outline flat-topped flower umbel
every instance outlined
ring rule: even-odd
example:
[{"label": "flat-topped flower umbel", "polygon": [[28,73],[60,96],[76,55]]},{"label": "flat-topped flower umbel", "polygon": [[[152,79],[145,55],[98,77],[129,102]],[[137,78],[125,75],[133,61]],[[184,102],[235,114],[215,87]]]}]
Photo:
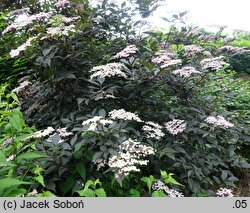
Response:
[{"label": "flat-topped flower umbel", "polygon": [[114,58],[124,58],[128,57],[132,54],[134,54],[138,51],[139,51],[137,47],[134,45],[130,45],[128,46],[124,49],[116,54]]},{"label": "flat-topped flower umbel", "polygon": [[142,129],[142,130],[146,132],[146,137],[148,138],[152,138],[158,140],[159,140],[166,135],[162,132],[161,128],[162,129],[163,127],[156,123],[150,121],[145,123],[147,124],[143,126]]},{"label": "flat-topped flower umbel", "polygon": [[201,74],[201,72],[196,70],[195,68],[190,66],[185,66],[187,67],[183,67],[183,68],[172,71],[173,74],[176,75],[177,75],[183,78],[187,78],[191,76],[193,74]]},{"label": "flat-topped flower umbel", "polygon": [[219,57],[209,58],[203,59],[200,63],[203,69],[207,69],[214,70],[216,71],[220,69],[225,65],[227,65],[227,63],[223,61],[223,57],[221,56]]},{"label": "flat-topped flower umbel", "polygon": [[186,128],[187,125],[185,121],[183,120],[177,119],[173,119],[175,120],[170,121],[165,124],[166,129],[173,135],[177,135],[179,133],[183,132]]},{"label": "flat-topped flower umbel", "polygon": [[142,121],[139,117],[139,116],[133,113],[129,112],[127,112],[123,109],[118,109],[120,110],[114,110],[110,112],[109,111],[109,116],[113,119],[129,120],[133,120],[138,122],[142,122]]},{"label": "flat-topped flower umbel", "polygon": [[92,68],[90,71],[91,74],[90,79],[91,79],[99,77],[101,78],[117,76],[120,77],[127,79],[129,77],[121,70],[126,67],[123,64],[119,63],[107,63],[109,64],[97,66]]},{"label": "flat-topped flower umbel", "polygon": [[232,127],[235,125],[231,123],[226,120],[225,119],[225,118],[221,116],[213,117],[215,116],[210,116],[206,118],[205,121],[210,124],[213,124],[217,126],[222,126],[226,128]]},{"label": "flat-topped flower umbel", "polygon": [[124,141],[119,147],[120,148],[116,155],[111,156],[109,159],[108,164],[110,167],[115,169],[115,177],[118,178],[122,179],[126,176],[131,172],[138,172],[141,170],[136,167],[138,165],[146,165],[150,161],[146,160],[144,160],[141,158],[155,153],[153,148],[142,144],[130,138],[129,139]]}]

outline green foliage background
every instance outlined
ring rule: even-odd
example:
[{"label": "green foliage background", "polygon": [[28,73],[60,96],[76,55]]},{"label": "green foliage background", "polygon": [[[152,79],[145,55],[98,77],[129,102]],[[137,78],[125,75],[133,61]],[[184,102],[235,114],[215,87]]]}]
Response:
[{"label": "green foliage background", "polygon": [[[131,17],[136,13],[140,13],[142,18],[148,17],[159,5],[162,1],[136,1],[133,8],[125,2],[119,6],[106,0],[92,7],[88,1],[73,0],[70,7],[54,10],[53,1],[42,6],[31,1],[18,2],[14,0],[12,6],[2,1],[0,17],[0,33],[8,26],[8,11],[32,4],[31,15],[43,11],[54,11],[51,22],[34,25],[35,27],[19,33],[9,32],[0,37],[0,82],[1,86],[0,101],[0,142],[1,146],[0,159],[0,196],[32,196],[31,191],[37,190],[36,196],[127,196],[136,197],[143,196],[164,197],[168,194],[163,190],[153,190],[153,186],[157,181],[161,181],[168,186],[183,192],[185,196],[216,196],[216,190],[221,187],[233,187],[237,193],[237,187],[249,173],[250,153],[249,149],[250,119],[250,110],[249,53],[225,55],[225,60],[231,65],[225,66],[216,72],[209,70],[203,71],[201,76],[195,76],[188,79],[175,76],[171,73],[175,68],[162,69],[152,61],[157,51],[164,50],[174,52],[182,62],[182,66],[192,66],[202,71],[200,61],[205,57],[198,54],[191,58],[186,57],[184,47],[191,44],[199,46],[212,53],[214,57],[219,56],[218,48],[227,45],[222,29],[214,34],[201,29],[183,24],[184,12],[165,18],[170,27],[165,30],[148,30],[142,36],[137,33],[138,27],[143,26],[143,20],[135,23]],[[124,109],[137,114],[142,120],[155,122],[163,126],[164,122],[175,119],[183,119],[189,123],[183,133],[174,136],[164,131],[167,136],[158,141],[154,139],[148,139],[143,132],[141,123],[118,120],[108,127],[98,124],[98,131],[92,133],[83,127],[82,122],[95,116],[100,116],[104,119],[110,119],[109,112],[115,109]],[[149,164],[140,168],[140,172],[132,172],[125,178],[118,179],[113,176],[115,172],[106,165],[98,169],[97,164],[98,160],[105,162],[112,156],[116,155],[122,142],[129,138],[135,139],[144,144],[153,147],[156,151],[155,155],[148,157]],[[90,79],[90,71],[93,67],[118,62],[126,66],[123,71],[132,78],[126,80],[117,77],[102,79]],[[64,36],[57,36],[41,39],[48,27],[59,27],[64,17],[80,16],[80,21],[76,23],[77,32]],[[235,124],[231,129],[209,125],[203,120],[209,115],[215,116],[222,115]],[[11,50],[17,48],[30,37],[39,33],[38,39],[17,58],[11,58],[9,54]],[[118,59],[113,56],[129,45],[135,45],[140,50],[129,57]],[[230,45],[249,49],[249,35],[238,34]],[[51,125],[55,130],[51,137],[31,138],[38,129],[45,129]],[[17,95],[11,91],[18,85],[23,77],[27,77],[32,84]],[[62,139],[57,131],[61,127],[66,127],[73,135]],[[104,99],[108,95],[115,95],[116,99]],[[177,23],[182,23],[182,27],[177,27]],[[209,39],[199,39],[201,35]]]}]

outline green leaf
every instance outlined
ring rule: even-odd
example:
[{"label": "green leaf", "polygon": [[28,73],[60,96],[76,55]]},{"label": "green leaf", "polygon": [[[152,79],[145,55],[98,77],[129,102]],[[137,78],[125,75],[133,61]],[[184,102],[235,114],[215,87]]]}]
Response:
[{"label": "green leaf", "polygon": [[95,191],[95,195],[96,193],[97,197],[106,197],[106,193],[104,189],[102,188],[97,189]]},{"label": "green leaf", "polygon": [[84,189],[88,189],[90,186],[94,186],[94,182],[92,180],[88,180],[85,185],[84,188]]},{"label": "green leaf", "polygon": [[140,197],[140,192],[138,190],[134,189],[130,189],[129,193],[131,197]]},{"label": "green leaf", "polygon": [[160,173],[162,178],[165,179],[169,177],[166,171],[161,170]]},{"label": "green leaf", "polygon": [[99,179],[97,179],[94,183],[94,187],[98,186],[97,185],[98,183],[101,187],[101,183]]},{"label": "green leaf", "polygon": [[189,11],[185,11],[180,13],[179,14],[180,18],[181,17],[185,16],[188,12]]},{"label": "green leaf", "polygon": [[76,159],[80,159],[83,155],[83,152],[79,150],[78,151],[74,151],[73,153],[73,157]]},{"label": "green leaf", "polygon": [[227,177],[228,173],[227,175],[227,171],[223,170],[222,169],[221,178],[224,182],[225,181]]},{"label": "green leaf", "polygon": [[99,115],[105,118],[106,116],[106,111],[104,109],[100,109],[98,112]]},{"label": "green leaf", "polygon": [[178,182],[173,178],[170,176],[166,179],[164,179],[164,182],[167,184],[173,184],[183,186],[185,185],[183,185]]},{"label": "green leaf", "polygon": [[171,176],[175,175],[172,173],[167,174],[167,172],[166,171],[162,171],[161,169],[160,174],[161,172],[161,177],[163,178],[165,183],[168,184],[173,184],[183,186],[185,186],[179,183]]},{"label": "green leaf", "polygon": [[0,114],[8,116],[11,116],[12,114],[12,112],[1,111],[0,109]]},{"label": "green leaf", "polygon": [[45,192],[39,194],[35,197],[56,197],[53,193],[49,191],[45,191]]},{"label": "green leaf", "polygon": [[156,190],[158,191],[154,191],[152,194],[152,197],[166,197],[166,194],[161,190]]},{"label": "green leaf", "polygon": [[1,150],[0,153],[0,166],[6,166],[8,163],[5,156],[2,152]]},{"label": "green leaf", "polygon": [[63,194],[65,194],[70,191],[73,187],[76,181],[75,180],[73,177],[68,177],[63,184]]},{"label": "green leaf", "polygon": [[27,138],[33,134],[23,134],[15,138],[15,141],[23,141]]},{"label": "green leaf", "polygon": [[175,155],[174,154],[178,152],[173,149],[169,147],[165,147],[161,152],[160,150],[160,157],[164,156],[164,155],[174,160],[175,160]]},{"label": "green leaf", "polygon": [[41,184],[41,185],[45,187],[44,179],[43,176],[39,175],[40,176],[34,177],[34,181],[35,180]]},{"label": "green leaf", "polygon": [[95,191],[91,189],[85,189],[83,190],[77,191],[78,194],[82,197],[95,197]]},{"label": "green leaf", "polygon": [[20,131],[22,128],[21,121],[19,115],[16,114],[12,115],[10,118],[9,116],[9,121],[12,126],[16,131]]},{"label": "green leaf", "polygon": [[5,189],[9,187],[11,187],[24,184],[31,184],[31,183],[23,181],[17,180],[19,179],[11,178],[3,178],[5,179],[0,179],[0,196],[1,196],[4,190]]},{"label": "green leaf", "polygon": [[145,182],[147,185],[149,192],[151,193],[152,184],[153,180],[152,182],[151,178],[147,177],[143,177],[142,179],[141,177],[141,181]]},{"label": "green leaf", "polygon": [[16,189],[13,190],[13,189],[8,193],[4,196],[8,197],[14,197],[18,196],[23,195],[27,192],[26,189],[20,188],[19,190],[18,188]]},{"label": "green leaf", "polygon": [[86,181],[86,170],[85,166],[83,162],[79,162],[78,164],[77,162],[76,169],[76,170],[84,181]]},{"label": "green leaf", "polygon": [[18,160],[29,159],[42,158],[47,157],[47,155],[43,153],[41,153],[30,151],[26,151],[28,152],[18,155],[16,159]]},{"label": "green leaf", "polygon": [[177,19],[179,18],[179,16],[175,14],[171,16],[174,18]]},{"label": "green leaf", "polygon": [[103,152],[96,152],[93,157],[92,160],[92,161],[96,161],[98,159],[103,156]]},{"label": "green leaf", "polygon": [[15,93],[11,93],[10,95],[18,104],[19,102],[17,95]]}]

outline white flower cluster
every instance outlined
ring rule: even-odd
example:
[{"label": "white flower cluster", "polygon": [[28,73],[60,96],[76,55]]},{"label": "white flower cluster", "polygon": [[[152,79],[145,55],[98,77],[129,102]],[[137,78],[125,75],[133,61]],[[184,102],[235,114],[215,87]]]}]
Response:
[{"label": "white flower cluster", "polygon": [[174,70],[172,73],[175,75],[177,75],[184,78],[188,78],[189,77],[193,74],[201,74],[201,72],[196,70],[195,68],[190,66],[185,66],[187,67],[184,67],[180,69]]},{"label": "white flower cluster", "polygon": [[170,197],[184,197],[183,193],[180,192],[176,190],[172,189],[167,189],[169,190],[165,191],[168,195]]},{"label": "white flower cluster", "polygon": [[225,119],[225,118],[221,116],[213,117],[215,116],[210,116],[206,118],[205,121],[210,124],[213,124],[217,126],[222,126],[226,128],[232,127],[235,125],[231,123],[226,120]]},{"label": "white flower cluster", "polygon": [[86,130],[91,131],[96,131],[98,126],[98,125],[102,125],[104,126],[108,124],[112,124],[113,122],[113,121],[105,119],[101,116],[96,116],[87,120],[83,121],[82,125],[85,126],[86,126],[89,128]]},{"label": "white flower cluster", "polygon": [[168,196],[169,197],[184,197],[183,193],[182,193],[178,191],[173,189],[169,189],[169,187],[168,187],[161,181],[157,181],[153,184],[152,189],[155,190],[161,190],[165,191],[165,192]]},{"label": "white flower cluster", "polygon": [[47,136],[51,134],[54,130],[55,129],[51,127],[47,127],[47,129],[38,131],[34,133],[29,137],[27,138],[42,138]]},{"label": "white flower cluster", "polygon": [[33,197],[37,195],[38,193],[38,192],[35,188],[33,191],[28,193],[27,196],[28,197]]},{"label": "white flower cluster", "polygon": [[134,45],[130,45],[128,46],[124,49],[116,54],[114,58],[124,58],[128,57],[132,54],[136,53],[138,50],[138,48]]},{"label": "white flower cluster", "polygon": [[13,161],[15,157],[15,155],[13,155],[9,156],[6,160],[8,162]]},{"label": "white flower cluster", "polygon": [[179,59],[175,59],[173,58],[177,55],[175,53],[169,52],[158,52],[160,53],[156,53],[156,55],[159,55],[153,59],[152,60],[153,63],[160,64],[160,68],[162,69],[167,68],[174,66],[176,66],[181,65],[182,61]]},{"label": "white flower cluster", "polygon": [[234,190],[225,188],[221,188],[219,189],[218,189],[216,193],[217,197],[234,197],[233,192],[233,191]]},{"label": "white flower cluster", "polygon": [[161,69],[168,68],[174,66],[178,66],[182,64],[182,61],[180,59],[177,59],[173,60],[165,61],[163,65],[162,63],[161,67],[160,65]]},{"label": "white flower cluster", "polygon": [[236,47],[228,45],[229,46],[223,46],[218,49],[221,51],[223,51],[235,54],[240,54],[245,53],[250,51],[240,47]]},{"label": "white flower cluster", "polygon": [[53,5],[57,8],[65,8],[66,6],[66,5],[70,4],[70,1],[66,0],[61,0],[59,1]]},{"label": "white flower cluster", "polygon": [[62,21],[64,23],[68,24],[79,21],[81,18],[80,16],[76,16],[74,17],[62,17],[60,21]]},{"label": "white flower cluster", "polygon": [[24,80],[26,81],[21,82],[19,86],[12,90],[12,92],[18,94],[23,92],[24,90],[25,92],[25,88],[32,83],[28,80]]},{"label": "white flower cluster", "polygon": [[215,70],[215,71],[220,69],[221,68],[225,65],[227,65],[227,63],[222,60],[223,58],[221,55],[220,57],[210,58],[203,59],[200,63],[203,69],[208,69]]},{"label": "white flower cluster", "polygon": [[49,13],[44,12],[40,12],[40,13],[29,16],[29,20],[30,19],[34,21],[38,21],[41,22],[39,21],[49,20],[51,16],[51,14]]},{"label": "white flower cluster", "polygon": [[102,78],[115,76],[122,77],[126,79],[128,78],[127,76],[122,70],[124,67],[124,65],[120,63],[107,63],[109,64],[94,67],[89,71],[92,73],[90,77],[92,79],[98,77]]},{"label": "white flower cluster", "polygon": [[33,46],[31,45],[31,41],[32,41],[38,37],[32,37],[30,38],[23,44],[16,49],[12,50],[11,49],[10,56],[13,58],[17,56],[19,56],[20,52],[26,50],[26,48],[29,46]]},{"label": "white flower cluster", "polygon": [[137,121],[138,122],[142,122],[142,120],[138,117],[139,116],[135,114],[130,112],[126,112],[124,109],[120,109],[118,110],[114,110],[110,112],[109,111],[109,116],[113,119],[131,120]]},{"label": "white flower cluster", "polygon": [[96,102],[98,100],[107,99],[111,98],[112,99],[116,99],[116,97],[114,95],[110,94],[105,94],[104,92],[103,96],[102,96],[95,98]]},{"label": "white flower cluster", "polygon": [[173,119],[175,120],[170,121],[165,124],[166,129],[173,135],[177,135],[177,134],[182,132],[186,129],[187,123],[183,120],[177,119]]},{"label": "white flower cluster", "polygon": [[8,146],[10,144],[14,141],[15,137],[9,137],[9,138],[5,140],[1,145],[0,143],[0,148],[4,146]]},{"label": "white flower cluster", "polygon": [[56,131],[59,135],[60,137],[65,138],[74,134],[72,132],[68,132],[66,128],[59,128],[57,129],[56,130]]},{"label": "white flower cluster", "polygon": [[[50,36],[61,36],[63,35],[68,36],[69,34],[69,32],[75,33],[76,31],[75,26],[76,25],[72,24],[68,26],[61,25],[57,27],[51,27],[47,28],[47,35]],[[48,36],[43,37],[45,38]]]},{"label": "white flower cluster", "polygon": [[227,43],[229,43],[235,41],[235,38],[231,37],[226,37],[225,39],[224,37],[224,42]]},{"label": "white flower cluster", "polygon": [[148,156],[155,153],[153,149],[154,148],[148,147],[150,146],[143,145],[131,139],[129,139],[125,141],[120,145],[120,149],[117,154],[110,157],[108,161],[109,168],[110,167],[115,169],[115,177],[118,178],[123,178],[133,171],[135,172],[139,172],[140,170],[135,166],[138,165],[147,165],[148,161],[149,160],[143,160],[139,158]]},{"label": "white flower cluster", "polygon": [[96,159],[94,163],[95,164],[97,165],[97,171],[101,170],[99,169],[106,166],[107,164],[107,160],[102,158],[98,158],[100,159]]},{"label": "white flower cluster", "polygon": [[12,16],[13,15],[18,15],[22,14],[27,13],[30,11],[30,8],[23,8],[21,9],[17,9],[9,12],[8,15]]},{"label": "white flower cluster", "polygon": [[154,182],[153,186],[152,184],[152,189],[155,190],[164,190],[166,186],[162,181],[158,180],[159,181]]},{"label": "white flower cluster", "polygon": [[216,38],[212,35],[200,35],[198,38],[198,40],[200,40],[204,42],[210,42],[214,40]]},{"label": "white flower cluster", "polygon": [[176,57],[177,56],[176,54],[172,52],[160,51],[161,52],[157,52],[155,55],[158,57],[153,58],[152,61],[154,63],[160,64],[165,62],[166,61],[170,60]]},{"label": "white flower cluster", "polygon": [[149,138],[155,138],[153,139],[159,140],[164,136],[166,135],[162,132],[161,128],[162,129],[163,127],[156,123],[150,121],[145,123],[147,124],[143,126],[142,129],[142,130],[146,132],[146,137]]},{"label": "white flower cluster", "polygon": [[198,54],[202,54],[204,50],[203,48],[195,45],[186,45],[188,46],[184,46],[183,49],[185,52],[184,56],[187,57],[193,57],[197,55]]},{"label": "white flower cluster", "polygon": [[4,36],[4,34],[13,30],[20,30],[30,25],[35,21],[39,21],[39,22],[47,20],[51,17],[51,14],[43,12],[40,13],[31,15],[32,16],[28,16],[25,18],[20,19],[20,18],[15,19],[13,23],[8,26],[2,33]]}]

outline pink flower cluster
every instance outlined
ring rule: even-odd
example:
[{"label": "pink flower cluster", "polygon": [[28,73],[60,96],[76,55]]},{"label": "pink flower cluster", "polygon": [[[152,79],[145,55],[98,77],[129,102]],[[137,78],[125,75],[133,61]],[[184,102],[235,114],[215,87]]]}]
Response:
[{"label": "pink flower cluster", "polygon": [[31,44],[31,40],[32,42],[35,38],[36,40],[36,37],[31,37],[33,38],[30,38],[23,44],[16,49],[12,50],[11,49],[10,56],[13,58],[17,56],[19,56],[20,52],[26,50],[26,49],[28,46],[32,46]]},{"label": "pink flower cluster", "polygon": [[177,119],[173,119],[175,120],[170,121],[165,124],[166,129],[173,135],[177,135],[177,134],[182,132],[186,129],[187,123],[183,120]]},{"label": "pink flower cluster", "polygon": [[28,8],[23,8],[21,9],[17,9],[8,13],[8,15],[18,15],[26,13],[27,13],[31,10]]},{"label": "pink flower cluster", "polygon": [[171,60],[167,61],[159,67],[161,67],[161,69],[169,68],[174,66],[178,66],[181,65],[182,61],[179,59],[174,59],[176,60]]},{"label": "pink flower cluster", "polygon": [[53,5],[57,8],[65,8],[66,6],[66,5],[70,4],[70,1],[66,0],[61,0],[59,1]]},{"label": "pink flower cluster", "polygon": [[73,17],[62,17],[61,20],[62,22],[68,24],[79,21],[81,18],[80,16],[77,16]]},{"label": "pink flower cluster", "polygon": [[223,57],[220,56],[220,57],[209,58],[203,59],[200,63],[203,69],[209,69],[214,70],[216,71],[220,69],[225,65],[227,65],[227,63],[223,61]]},{"label": "pink flower cluster", "polygon": [[13,30],[20,30],[26,27],[31,24],[35,21],[39,21],[39,22],[47,20],[51,17],[51,14],[43,12],[36,14],[29,16],[28,16],[24,19],[18,19],[18,18],[3,31],[2,33],[4,36],[4,34]]},{"label": "pink flower cluster", "polygon": [[229,46],[223,46],[218,50],[231,53],[236,54],[240,54],[245,53],[250,51],[240,47],[236,47],[228,45]]},{"label": "pink flower cluster", "polygon": [[180,192],[176,190],[172,189],[171,189],[167,186],[161,181],[157,181],[153,184],[152,189],[155,190],[163,190],[168,196],[169,197],[184,197],[184,195]]},{"label": "pink flower cluster", "polygon": [[182,61],[179,59],[174,59],[175,56],[176,58],[176,54],[171,52],[160,52],[156,54],[158,56],[153,59],[152,60],[153,63],[159,64],[161,69],[167,68],[175,66],[181,65]]},{"label": "pink flower cluster", "polygon": [[210,124],[213,124],[217,126],[222,126],[226,128],[232,127],[235,125],[231,123],[226,120],[225,119],[225,118],[221,116],[213,117],[215,116],[210,116],[206,118],[205,121]]},{"label": "pink flower cluster", "polygon": [[68,26],[59,25],[61,26],[55,27],[51,27],[47,28],[47,36],[43,37],[43,39],[48,37],[49,36],[69,36],[70,31],[71,33],[75,33],[76,31],[75,26],[76,25],[72,24]]},{"label": "pink flower cluster", "polygon": [[226,37],[225,39],[224,37],[224,42],[227,43],[235,41],[235,38],[231,37]]},{"label": "pink flower cluster", "polygon": [[184,67],[180,69],[174,70],[172,73],[175,75],[177,75],[184,78],[190,77],[192,74],[201,74],[201,72],[196,70],[195,68],[190,66],[185,66],[187,67]]},{"label": "pink flower cluster", "polygon": [[198,41],[199,40],[206,42],[210,42],[214,40],[215,39],[213,35],[201,35],[198,37]]},{"label": "pink flower cluster", "polygon": [[60,137],[65,138],[72,135],[74,134],[71,132],[69,132],[65,129],[67,128],[59,128],[57,129],[56,130],[56,131],[59,135]]},{"label": "pink flower cluster", "polygon": [[26,81],[21,82],[19,86],[11,91],[14,93],[18,93],[16,94],[23,93],[24,92],[26,87],[32,83],[28,80],[24,80]]},{"label": "pink flower cluster", "polygon": [[139,51],[137,47],[134,45],[130,45],[128,46],[124,49],[116,54],[114,57],[115,58],[124,58],[128,57],[132,54],[137,53],[135,52]]},{"label": "pink flower cluster", "polygon": [[184,46],[183,49],[185,52],[184,57],[188,57],[188,58],[196,56],[198,54],[202,54],[204,50],[203,48],[195,45],[186,45],[188,46]]}]

